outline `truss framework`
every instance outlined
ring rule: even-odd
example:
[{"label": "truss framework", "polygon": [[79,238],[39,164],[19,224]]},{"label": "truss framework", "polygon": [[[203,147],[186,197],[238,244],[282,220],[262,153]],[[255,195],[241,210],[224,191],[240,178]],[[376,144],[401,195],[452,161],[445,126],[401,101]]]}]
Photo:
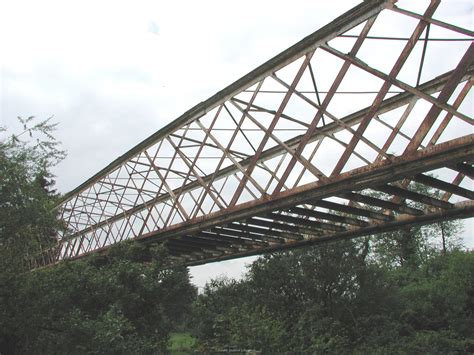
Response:
[{"label": "truss framework", "polygon": [[444,18],[443,5],[438,0],[428,1],[424,10],[418,12],[389,1],[366,1],[288,49],[191,110],[138,145],[66,196],[59,207],[61,219],[67,224],[69,232],[59,236],[58,245],[31,259],[33,268],[106,250],[111,245],[127,239],[166,244],[175,261],[191,265],[386,231],[455,218],[466,218],[474,215],[472,184],[474,139],[471,90],[474,58],[473,32]]}]

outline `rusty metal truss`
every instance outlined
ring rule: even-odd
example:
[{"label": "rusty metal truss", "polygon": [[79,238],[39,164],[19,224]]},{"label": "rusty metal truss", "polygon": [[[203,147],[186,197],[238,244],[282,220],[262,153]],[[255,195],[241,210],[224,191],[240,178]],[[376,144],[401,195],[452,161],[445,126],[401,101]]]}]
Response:
[{"label": "rusty metal truss", "polygon": [[35,258],[32,266],[36,267],[100,252],[123,240],[134,239],[147,243],[165,243],[175,262],[191,265],[245,256],[343,238],[349,238],[445,220],[474,216],[474,194],[472,190],[474,141],[472,112],[473,102],[469,93],[473,82],[474,58],[473,32],[456,23],[460,15],[447,1],[378,1],[364,2],[265,63],[204,102],[199,104],[113,162],[93,177],[65,196],[59,207],[60,215],[69,231],[59,236],[58,244]]}]

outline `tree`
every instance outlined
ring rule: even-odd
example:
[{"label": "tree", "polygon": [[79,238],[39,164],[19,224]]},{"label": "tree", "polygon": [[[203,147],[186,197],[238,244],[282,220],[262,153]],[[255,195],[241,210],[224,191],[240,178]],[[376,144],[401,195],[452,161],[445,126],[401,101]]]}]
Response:
[{"label": "tree", "polygon": [[193,332],[202,342],[201,346],[208,348],[212,348],[225,345],[230,343],[230,336],[228,324],[227,313],[232,307],[238,307],[243,304],[243,300],[246,292],[243,284],[235,280],[226,278],[218,278],[206,284],[203,293],[199,295],[193,306]]},{"label": "tree", "polygon": [[[407,271],[412,271],[416,270],[429,259],[441,253],[445,253],[451,250],[458,250],[462,245],[459,235],[462,231],[462,222],[453,220],[451,221],[443,221],[427,225],[401,229],[396,231],[383,233],[370,237],[370,256],[385,267],[395,269],[401,266]],[[411,183],[408,188],[411,191],[439,199],[443,198],[440,191],[422,184],[416,183]],[[410,207],[420,210],[424,210],[427,206],[421,203],[407,200],[409,201],[401,201]],[[374,192],[371,196],[390,200],[391,196],[378,192]]]},{"label": "tree", "polygon": [[333,242],[305,249],[282,253],[276,256],[268,256],[260,259],[251,266],[248,281],[256,294],[254,299],[264,303],[272,314],[277,314],[279,319],[285,324],[288,339],[292,339],[289,350],[304,352],[338,352],[353,345],[365,335],[360,326],[360,322],[370,316],[381,315],[390,316],[396,308],[393,289],[385,280],[384,272],[371,264],[367,258],[366,239]]},{"label": "tree", "polygon": [[[7,285],[13,291],[4,302],[4,317],[3,333],[0,337],[0,353],[88,353],[95,354],[158,353],[166,352],[170,333],[190,310],[191,305],[196,296],[196,288],[190,284],[187,268],[163,269],[163,251],[147,251],[145,246],[132,242],[114,246],[109,256],[96,256],[83,260],[63,262],[55,266],[23,274]],[[150,259],[146,262],[136,256],[150,254]]]},{"label": "tree", "polygon": [[[9,327],[13,318],[8,305],[11,299],[15,297],[14,281],[17,276],[26,270],[27,266],[26,259],[40,251],[42,246],[46,246],[56,242],[52,237],[55,230],[61,227],[57,221],[53,208],[55,204],[56,196],[53,192],[49,190],[53,182],[49,169],[60,161],[64,156],[52,134],[55,128],[55,124],[50,123],[50,118],[35,124],[32,116],[26,119],[18,118],[24,129],[21,133],[8,135],[5,128],[0,127],[0,133],[5,137],[0,140],[0,327],[2,331],[0,343],[4,343],[6,338],[14,330]],[[25,134],[29,139],[23,141]]]},{"label": "tree", "polygon": [[[62,227],[56,218],[55,205],[57,196],[51,188],[54,183],[49,169],[64,158],[65,154],[58,146],[59,144],[52,134],[57,124],[49,123],[50,119],[33,124],[34,116],[25,120],[18,118],[23,125],[24,131],[18,134],[9,136],[0,142],[0,244],[1,248],[0,267],[4,272],[16,272],[26,269],[25,259],[39,252],[42,247],[47,247],[55,242],[56,230]],[[27,134],[30,140],[22,140],[22,136]],[[5,128],[0,128],[0,132],[6,132]]]},{"label": "tree", "polygon": [[406,345],[412,347],[409,351],[415,351],[422,348],[429,349],[442,353],[454,352],[463,353],[472,353],[474,349],[474,262],[474,254],[469,252],[453,251],[438,256],[431,259],[420,268],[407,284],[400,288],[400,296],[405,308],[399,317],[405,326]]},{"label": "tree", "polygon": [[[24,125],[24,132],[5,139],[0,143],[0,354],[30,353],[114,354],[137,353],[166,353],[169,332],[180,323],[196,297],[196,289],[191,283],[187,268],[165,269],[166,253],[160,248],[149,248],[137,243],[122,243],[112,248],[108,255],[95,255],[80,261],[65,261],[50,267],[29,271],[24,261],[45,247],[56,244],[55,234],[62,226],[56,219],[55,207],[58,196],[51,190],[52,178],[49,169],[64,156],[52,134],[54,125],[44,121],[34,125],[31,117],[21,121]],[[30,135],[30,142],[19,139],[25,134]]]},{"label": "tree", "polygon": [[239,349],[243,351],[252,349],[260,350],[264,353],[275,353],[282,352],[286,345],[283,340],[285,335],[284,324],[265,308],[265,304],[257,305],[251,301],[252,297],[248,282],[244,281],[240,282],[232,279],[224,278],[218,278],[205,285],[204,291],[196,300],[193,311],[194,323],[193,333],[200,341],[197,349],[203,352],[219,352],[228,349]]},{"label": "tree", "polygon": [[[391,253],[384,259],[382,254],[371,255],[371,237],[353,240],[338,241],[298,250],[276,253],[261,257],[252,264],[243,280],[217,280],[210,283],[196,303],[201,330],[196,333],[204,350],[216,350],[231,347],[260,350],[264,353],[286,352],[307,353],[442,353],[470,353],[474,347],[473,301],[474,283],[473,253],[447,249],[446,253],[434,252],[435,246],[428,241],[427,248],[415,251],[420,258],[415,267],[408,263],[384,263],[392,257]],[[375,253],[383,253],[382,248]]]},{"label": "tree", "polygon": [[366,262],[365,243],[354,241],[341,241],[303,249],[272,254],[261,257],[251,265],[245,278],[239,282],[234,280],[214,281],[205,288],[197,303],[199,311],[197,315],[201,329],[197,334],[202,343],[211,344],[214,349],[229,346],[245,347],[258,350],[264,353],[287,352],[315,353],[320,352],[339,352],[353,345],[365,334],[359,327],[359,323],[372,315],[380,314],[390,316],[394,310],[391,286],[384,282],[384,274]]}]

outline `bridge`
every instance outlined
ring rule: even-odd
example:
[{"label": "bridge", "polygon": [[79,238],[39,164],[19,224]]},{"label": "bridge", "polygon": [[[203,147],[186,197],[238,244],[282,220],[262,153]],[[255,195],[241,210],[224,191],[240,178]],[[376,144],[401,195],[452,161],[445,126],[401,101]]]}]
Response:
[{"label": "bridge", "polygon": [[130,239],[152,244],[164,243],[176,264],[193,265],[389,231],[446,220],[472,217],[474,213],[472,184],[474,151],[472,86],[474,53],[473,32],[458,22],[463,15],[450,6],[449,1],[403,2],[373,0],[365,1],[191,109],[118,158],[91,178],[63,197],[57,211],[69,230],[60,234],[56,246],[42,251],[32,262],[32,268],[50,265],[66,259],[77,259],[95,252],[104,253],[112,245]]}]

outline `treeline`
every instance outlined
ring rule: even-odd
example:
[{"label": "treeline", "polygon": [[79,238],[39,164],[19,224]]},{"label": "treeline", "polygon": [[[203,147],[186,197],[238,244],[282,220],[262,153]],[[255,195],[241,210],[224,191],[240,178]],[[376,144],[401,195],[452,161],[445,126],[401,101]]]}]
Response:
[{"label": "treeline", "polygon": [[385,265],[376,256],[366,252],[365,241],[343,241],[302,250],[271,255],[260,258],[252,264],[243,280],[239,281],[228,279],[216,280],[208,284],[194,305],[194,333],[200,341],[200,350],[215,351],[228,348],[241,349],[256,349],[268,354],[283,353],[354,353],[359,354],[372,353],[395,354],[418,353],[474,353],[474,254],[458,250],[432,256],[414,266]]},{"label": "treeline", "polygon": [[60,263],[56,266],[20,274],[0,274],[0,354],[161,354],[167,352],[170,332],[181,327],[185,315],[190,314],[192,305],[196,297],[196,289],[190,282],[187,268],[163,269],[162,264],[167,258],[161,249],[148,250],[137,244],[124,243],[113,248],[107,256],[93,256],[84,260]]},{"label": "treeline", "polygon": [[242,280],[216,279],[207,284],[199,296],[186,268],[165,269],[166,254],[162,248],[150,249],[138,244],[124,243],[112,248],[107,256],[93,256],[83,260],[61,263],[56,266],[25,273],[0,273],[0,354],[163,354],[169,352],[171,332],[190,333],[196,340],[195,346],[186,352],[209,353],[255,350],[267,354],[296,353],[392,353],[396,354],[417,353],[447,354],[452,353],[473,353],[474,346],[474,253],[458,250],[434,253],[416,265],[385,264],[369,249],[371,238],[325,244],[315,247],[264,256],[253,262]]}]

